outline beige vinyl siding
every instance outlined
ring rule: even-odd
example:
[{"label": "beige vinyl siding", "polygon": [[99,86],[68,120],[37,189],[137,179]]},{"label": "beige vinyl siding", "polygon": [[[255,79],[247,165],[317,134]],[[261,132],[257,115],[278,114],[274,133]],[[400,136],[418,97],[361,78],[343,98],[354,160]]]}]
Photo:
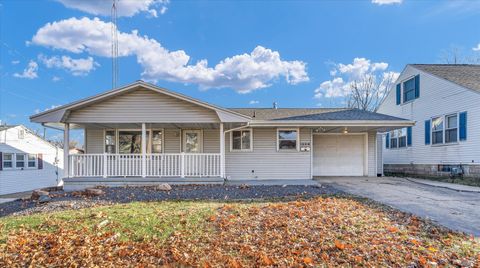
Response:
[{"label": "beige vinyl siding", "polygon": [[[411,66],[407,66],[403,73],[399,77],[398,82],[403,81],[417,74],[420,74],[420,97],[414,101],[404,104],[396,105],[396,101],[394,89],[390,91],[384,102],[379,108],[378,112],[408,119],[416,121],[416,125],[412,129],[412,146],[407,148],[393,149],[385,149],[385,142],[382,143],[384,164],[429,164],[452,163],[466,163],[475,164],[480,163],[480,115],[480,93],[467,89],[443,79],[421,71]],[[467,111],[467,140],[449,145],[425,145],[425,136],[424,121],[436,116],[460,112]]]},{"label": "beige vinyl siding", "polygon": [[164,132],[165,132],[164,141],[164,153],[180,153],[181,151],[181,130],[179,129],[165,129]]},{"label": "beige vinyl siding", "polygon": [[142,122],[153,123],[197,123],[201,122],[206,123],[220,122],[217,113],[213,110],[203,107],[169,96],[149,90],[143,89],[138,90],[114,97],[105,101],[94,104],[71,112],[67,121],[74,123],[138,123]]},{"label": "beige vinyl siding", "polygon": [[220,134],[219,129],[204,129],[203,134],[203,147],[204,153],[220,153]]},{"label": "beige vinyl siding", "polygon": [[104,130],[102,129],[86,129],[85,132],[85,143],[86,153],[89,154],[93,154],[104,153]]},{"label": "beige vinyl siding", "polygon": [[[281,151],[277,151],[277,128],[253,128],[253,152],[230,152],[230,135],[226,135],[225,139],[226,149],[226,176],[233,180],[238,179],[310,179],[310,152],[300,152],[296,151],[292,152]],[[311,129],[302,128],[300,131],[300,142],[305,141],[311,141]]]}]

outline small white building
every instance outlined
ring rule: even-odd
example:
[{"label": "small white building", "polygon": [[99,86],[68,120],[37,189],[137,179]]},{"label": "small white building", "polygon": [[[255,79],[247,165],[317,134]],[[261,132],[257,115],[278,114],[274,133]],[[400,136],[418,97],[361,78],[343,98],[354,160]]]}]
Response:
[{"label": "small white building", "polygon": [[416,122],[415,126],[390,131],[384,136],[383,149],[384,171],[386,175],[390,173],[441,176],[448,175],[451,170],[461,168],[466,176],[478,177],[480,173],[480,65],[450,64],[409,64],[405,68],[379,108],[377,112],[389,115],[408,119]]},{"label": "small white building", "polygon": [[56,186],[60,184],[63,173],[63,150],[52,144],[22,125],[15,126],[0,126],[0,195],[12,193],[28,191],[40,188]]}]

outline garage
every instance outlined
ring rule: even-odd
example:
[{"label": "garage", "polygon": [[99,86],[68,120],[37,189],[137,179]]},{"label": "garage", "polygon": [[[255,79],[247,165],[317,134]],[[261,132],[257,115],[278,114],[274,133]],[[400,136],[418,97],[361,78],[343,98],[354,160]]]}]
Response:
[{"label": "garage", "polygon": [[362,176],[366,175],[366,135],[362,134],[338,134],[332,135],[325,134],[321,135],[314,135],[313,142],[313,176]]}]

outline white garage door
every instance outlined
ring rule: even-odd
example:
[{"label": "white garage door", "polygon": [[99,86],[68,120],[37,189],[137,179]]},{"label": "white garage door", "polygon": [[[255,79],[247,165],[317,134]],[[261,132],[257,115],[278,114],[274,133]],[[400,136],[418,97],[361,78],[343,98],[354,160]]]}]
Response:
[{"label": "white garage door", "polygon": [[365,148],[365,135],[315,135],[313,143],[313,176],[364,176]]}]

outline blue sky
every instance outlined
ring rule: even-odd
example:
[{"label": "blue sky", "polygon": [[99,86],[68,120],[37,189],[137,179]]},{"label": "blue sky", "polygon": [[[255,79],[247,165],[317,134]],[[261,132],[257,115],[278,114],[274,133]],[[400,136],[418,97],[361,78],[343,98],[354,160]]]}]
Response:
[{"label": "blue sky", "polygon": [[[480,1],[424,1],[402,0],[312,1],[136,1],[120,0],[118,5],[119,57],[119,85],[127,84],[139,79],[225,107],[270,107],[274,101],[281,107],[319,107],[342,106],[348,83],[358,75],[373,73],[380,78],[387,74],[394,78],[409,63],[443,63],[445,51],[455,47],[465,56],[478,56],[480,45]],[[0,120],[9,124],[24,124],[34,129],[42,128],[29,122],[28,115],[111,89],[110,26],[110,1],[89,1],[79,2],[74,0],[16,1],[0,1]],[[56,131],[48,130],[49,135],[59,135]]]}]

